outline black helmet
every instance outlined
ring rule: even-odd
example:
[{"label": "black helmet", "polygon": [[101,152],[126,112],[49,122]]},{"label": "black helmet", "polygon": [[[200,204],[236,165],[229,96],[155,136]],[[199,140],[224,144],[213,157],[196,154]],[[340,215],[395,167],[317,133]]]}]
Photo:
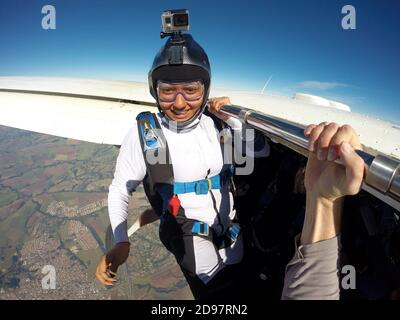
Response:
[{"label": "black helmet", "polygon": [[156,91],[157,80],[181,82],[195,80],[202,80],[205,90],[203,104],[196,115],[192,119],[177,125],[185,126],[201,116],[207,103],[210,88],[211,72],[208,57],[202,47],[188,34],[182,34],[178,36],[173,36],[169,38],[164,46],[160,50],[154,59],[153,64],[148,74],[149,89],[152,96],[156,99],[158,107],[161,112]]}]

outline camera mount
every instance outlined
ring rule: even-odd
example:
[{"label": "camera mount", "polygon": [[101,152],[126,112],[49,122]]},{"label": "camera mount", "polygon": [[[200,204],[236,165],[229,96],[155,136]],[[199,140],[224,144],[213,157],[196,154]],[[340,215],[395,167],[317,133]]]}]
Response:
[{"label": "camera mount", "polygon": [[167,10],[163,12],[161,16],[162,24],[162,31],[160,32],[160,36],[162,39],[166,37],[171,37],[172,43],[179,44],[184,42],[182,35],[185,32],[189,30],[189,13],[187,9],[176,9],[174,10]]}]

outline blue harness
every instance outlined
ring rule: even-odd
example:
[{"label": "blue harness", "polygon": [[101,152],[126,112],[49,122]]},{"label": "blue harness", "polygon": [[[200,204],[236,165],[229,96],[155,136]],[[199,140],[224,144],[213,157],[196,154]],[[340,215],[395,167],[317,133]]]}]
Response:
[{"label": "blue harness", "polygon": [[174,184],[173,191],[175,195],[182,194],[194,192],[198,195],[200,195],[207,194],[209,190],[214,189],[220,189],[221,186],[220,181],[220,175],[217,175],[210,178],[200,180],[192,182],[174,182]]}]

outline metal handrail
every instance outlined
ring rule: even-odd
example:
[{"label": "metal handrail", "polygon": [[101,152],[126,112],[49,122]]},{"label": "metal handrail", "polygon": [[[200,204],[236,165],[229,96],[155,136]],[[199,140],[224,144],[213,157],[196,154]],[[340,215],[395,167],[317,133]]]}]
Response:
[{"label": "metal handrail", "polygon": [[[307,157],[309,152],[308,149],[308,139],[304,134],[304,127],[298,124],[257,111],[239,106],[233,105],[226,105],[221,108],[222,113],[238,119],[244,124],[262,132],[274,141],[278,142]],[[366,168],[366,175],[365,175],[362,188],[390,205],[400,211],[400,160],[380,154],[376,155],[372,155],[364,151],[356,150],[357,154],[364,160]],[[336,162],[340,163],[340,159]]]}]

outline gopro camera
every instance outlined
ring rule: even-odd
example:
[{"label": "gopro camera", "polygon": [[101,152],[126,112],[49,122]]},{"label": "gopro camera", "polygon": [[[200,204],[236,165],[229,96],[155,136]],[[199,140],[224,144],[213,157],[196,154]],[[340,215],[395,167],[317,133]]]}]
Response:
[{"label": "gopro camera", "polygon": [[181,33],[189,30],[189,14],[188,10],[184,9],[180,9],[176,10],[168,10],[163,12],[161,17],[162,21],[162,33],[166,34]]}]

